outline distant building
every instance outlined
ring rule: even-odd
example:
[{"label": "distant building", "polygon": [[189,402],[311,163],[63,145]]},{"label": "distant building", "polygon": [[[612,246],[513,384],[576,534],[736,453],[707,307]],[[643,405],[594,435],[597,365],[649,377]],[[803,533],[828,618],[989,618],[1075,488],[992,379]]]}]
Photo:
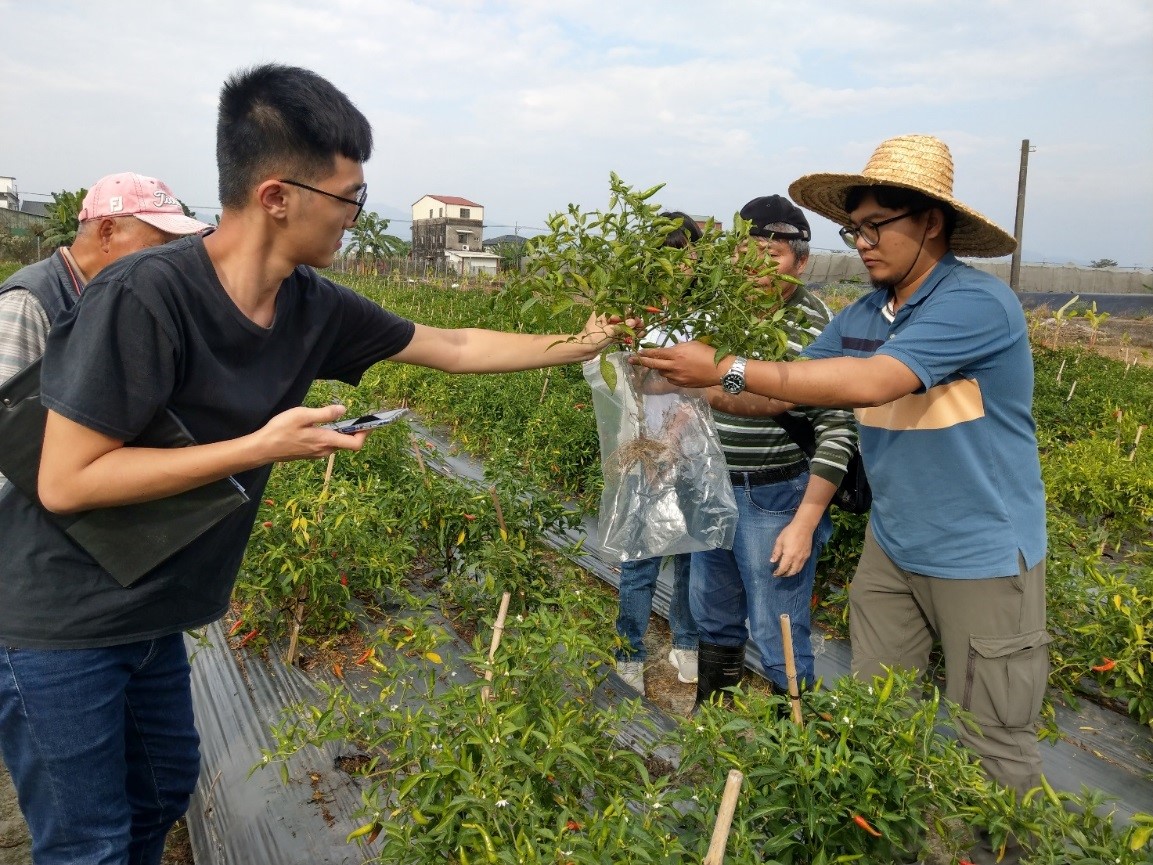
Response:
[{"label": "distant building", "polygon": [[15,178],[7,176],[0,176],[0,208],[3,208],[15,210],[19,210],[19,197]]},{"label": "distant building", "polygon": [[484,208],[480,204],[458,196],[426,195],[412,205],[412,256],[415,261],[436,265],[441,263],[462,275],[480,272],[496,273],[499,257],[483,251],[482,241]]},{"label": "distant building", "polygon": [[484,249],[489,250],[497,246],[507,245],[512,246],[522,246],[527,242],[527,238],[513,234],[506,234],[495,237],[484,239],[482,243]]},{"label": "distant building", "polygon": [[0,176],[0,229],[16,236],[20,236],[41,233],[48,220],[48,210],[49,204],[40,202],[20,201],[16,179],[10,176]]}]

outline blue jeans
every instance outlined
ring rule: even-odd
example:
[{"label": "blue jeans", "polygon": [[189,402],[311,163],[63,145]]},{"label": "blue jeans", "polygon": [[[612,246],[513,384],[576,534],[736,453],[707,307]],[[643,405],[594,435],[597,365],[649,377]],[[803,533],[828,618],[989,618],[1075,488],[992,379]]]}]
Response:
[{"label": "blue jeans", "polygon": [[0,728],[4,757],[18,792],[20,805],[31,832],[33,860],[39,865],[154,865],[160,861],[167,832],[186,810],[199,773],[199,739],[194,726],[188,661],[181,633],[159,639],[99,649],[39,650],[0,647]]},{"label": "blue jeans", "polygon": [[[618,634],[627,645],[616,653],[617,661],[644,661],[647,657],[644,641],[652,611],[652,602],[662,559],[654,558],[623,562],[621,566],[618,619],[616,625]],[[696,624],[690,611],[689,598],[690,554],[673,555],[673,585],[669,613],[669,621],[673,648],[696,651],[698,641]]]},{"label": "blue jeans", "polygon": [[832,532],[832,520],[826,511],[814,532],[812,552],[801,573],[791,577],[776,577],[770,559],[778,534],[792,521],[810,478],[807,472],[794,479],[770,484],[734,487],[738,510],[738,524],[732,550],[711,550],[692,554],[693,579],[690,595],[691,609],[699,628],[700,642],[729,647],[742,646],[750,637],[760,653],[763,672],[777,687],[788,688],[779,618],[784,612],[790,616],[798,681],[806,686],[815,683],[814,657],[810,640],[810,605],[817,561]]}]

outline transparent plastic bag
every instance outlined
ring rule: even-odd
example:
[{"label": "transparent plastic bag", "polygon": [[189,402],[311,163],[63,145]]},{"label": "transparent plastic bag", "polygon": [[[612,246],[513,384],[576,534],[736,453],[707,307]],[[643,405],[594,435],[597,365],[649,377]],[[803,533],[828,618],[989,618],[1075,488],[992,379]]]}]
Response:
[{"label": "transparent plastic bag", "polygon": [[737,507],[721,447],[703,390],[676,388],[655,372],[627,363],[627,352],[614,352],[584,364],[583,373],[592,390],[600,444],[604,483],[599,516],[600,545],[624,561],[731,547],[736,531]]}]

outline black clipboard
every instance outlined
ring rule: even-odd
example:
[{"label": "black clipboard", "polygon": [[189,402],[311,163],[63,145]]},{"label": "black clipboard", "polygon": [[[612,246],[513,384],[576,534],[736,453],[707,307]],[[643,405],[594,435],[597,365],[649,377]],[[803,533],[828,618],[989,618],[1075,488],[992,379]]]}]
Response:
[{"label": "black clipboard", "polygon": [[[64,515],[43,511],[123,587],[128,587],[186,546],[249,500],[242,486],[231,476],[164,499]],[[41,360],[38,359],[0,386],[0,471],[14,487],[41,507],[37,486],[46,415],[39,398]],[[143,447],[182,447],[197,444],[176,415],[165,409],[131,445]]]}]

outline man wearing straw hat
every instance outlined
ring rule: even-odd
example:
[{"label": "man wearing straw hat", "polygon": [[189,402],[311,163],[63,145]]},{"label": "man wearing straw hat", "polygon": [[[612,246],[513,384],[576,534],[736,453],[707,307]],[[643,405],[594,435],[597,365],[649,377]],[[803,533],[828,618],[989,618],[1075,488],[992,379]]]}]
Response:
[{"label": "man wearing straw hat", "polygon": [[[946,144],[931,136],[909,135],[882,142],[860,174],[811,174],[789,187],[791,199],[842,225],[841,236],[861,256],[876,290],[843,310],[805,351],[806,363],[747,362],[744,385],[752,392],[803,405],[856,408],[861,450],[873,492],[873,507],[862,556],[850,589],[853,674],[882,675],[886,666],[926,670],[933,639],[940,639],[945,662],[947,697],[973,714],[981,732],[961,727],[958,734],[993,779],[1022,793],[1038,784],[1042,767],[1034,729],[1047,683],[1049,637],[1045,629],[1045,503],[1032,413],[1033,367],[1024,314],[1015,295],[1003,281],[963,264],[956,256],[995,257],[1011,254],[1016,240],[989,220],[952,197],[953,162]],[[644,352],[637,362],[659,370],[678,386],[712,386],[739,360],[729,355],[716,364],[713,349],[696,342]],[[978,862],[997,862],[985,838],[971,857]],[[1012,848],[1000,862],[1017,861]]]}]

